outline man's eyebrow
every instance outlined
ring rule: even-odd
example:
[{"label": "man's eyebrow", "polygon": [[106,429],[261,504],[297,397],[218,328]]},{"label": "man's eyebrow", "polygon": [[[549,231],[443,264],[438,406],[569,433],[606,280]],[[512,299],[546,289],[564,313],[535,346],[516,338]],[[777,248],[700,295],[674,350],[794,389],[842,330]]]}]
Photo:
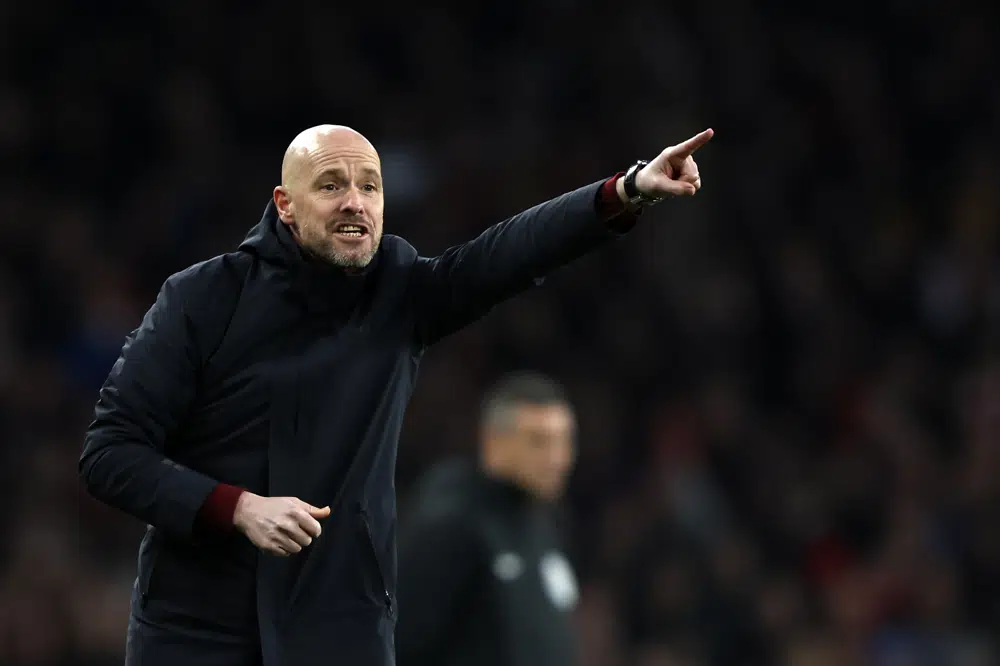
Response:
[{"label": "man's eyebrow", "polygon": [[[346,170],[340,167],[329,167],[320,172],[316,177],[316,181],[319,181],[327,177],[346,178]],[[362,167],[361,172],[367,176],[375,179],[381,181],[381,175],[378,169],[371,167]]]},{"label": "man's eyebrow", "polygon": [[316,177],[317,182],[318,181],[331,176],[339,178],[343,178],[346,174],[344,169],[337,167],[329,167],[321,171]]}]

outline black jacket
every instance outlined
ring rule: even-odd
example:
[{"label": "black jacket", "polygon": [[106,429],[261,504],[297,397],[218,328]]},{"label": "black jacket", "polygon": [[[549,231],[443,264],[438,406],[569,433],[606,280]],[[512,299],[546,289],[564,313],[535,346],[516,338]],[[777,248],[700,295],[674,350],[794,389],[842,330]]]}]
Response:
[{"label": "black jacket", "polygon": [[[596,213],[598,182],[539,205],[491,227],[475,239],[432,258],[421,257],[405,240],[386,234],[375,261],[361,274],[352,276],[306,259],[271,204],[237,251],[198,264],[168,278],[138,329],[131,333],[100,394],[79,465],[88,492],[150,525],[141,545],[132,616],[138,628],[166,632],[171,645],[182,645],[181,636],[258,637],[266,666],[296,666],[319,663],[330,654],[352,664],[392,664],[392,638],[396,614],[396,512],[394,478],[397,441],[421,356],[428,346],[482,316],[496,304],[529,287],[551,271],[618,236]],[[206,498],[219,481],[241,486],[264,496],[295,496],[333,511],[320,538],[300,554],[285,559],[259,554],[242,535],[199,534],[195,519]],[[141,630],[129,639],[141,643]]]},{"label": "black jacket", "polygon": [[515,485],[485,476],[469,464],[449,462],[432,471],[418,487],[415,509],[403,517],[400,542],[400,617],[397,634],[398,666],[572,666],[577,658],[571,619],[579,591],[570,563],[564,554],[550,508],[540,504]]}]

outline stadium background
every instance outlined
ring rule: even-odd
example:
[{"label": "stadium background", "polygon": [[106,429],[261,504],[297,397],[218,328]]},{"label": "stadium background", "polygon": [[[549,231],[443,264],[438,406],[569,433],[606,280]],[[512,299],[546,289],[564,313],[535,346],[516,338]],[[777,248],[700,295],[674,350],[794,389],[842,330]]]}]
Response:
[{"label": "stadium background", "polygon": [[584,589],[579,614],[586,666],[896,665],[959,666],[996,663],[1000,629],[1000,438],[999,87],[996,3],[853,0],[815,7],[796,2],[580,2],[549,0],[468,3],[459,10],[373,3],[344,9],[322,2],[33,2],[0,6],[0,151],[2,155],[0,249],[0,664],[22,666],[119,664],[140,526],[83,496],[75,463],[99,384],[166,275],[235,246],[265,207],[286,144],[299,129],[325,121],[352,125],[370,137],[382,153],[387,184],[386,230],[405,236],[427,255],[471,237],[485,226],[551,195],[604,177],[710,125],[718,136],[698,157],[706,184],[698,198],[654,208],[632,238],[555,275],[546,288],[511,302],[429,354],[408,417],[399,457],[399,489],[441,455],[472,450],[478,394],[501,372],[523,366],[550,372],[566,382],[581,413],[581,454],[569,501],[575,559]]}]

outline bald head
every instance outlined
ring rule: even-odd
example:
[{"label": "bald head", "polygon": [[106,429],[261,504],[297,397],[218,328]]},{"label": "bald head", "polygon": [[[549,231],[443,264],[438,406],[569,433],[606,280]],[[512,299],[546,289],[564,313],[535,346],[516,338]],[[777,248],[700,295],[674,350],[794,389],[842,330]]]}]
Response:
[{"label": "bald head", "polygon": [[301,247],[313,255],[348,270],[361,269],[369,263],[378,249],[382,232],[383,195],[380,158],[374,147],[362,134],[351,128],[338,125],[320,125],[300,132],[287,147],[282,163],[281,183],[274,191],[274,201],[280,220],[290,227]]},{"label": "bald head", "polygon": [[373,145],[359,132],[347,126],[327,124],[310,127],[299,133],[287,147],[282,161],[281,182],[284,187],[291,187],[293,182],[299,183],[303,176],[308,176],[314,156],[321,152],[348,150],[352,152],[368,153],[380,167],[380,159]]}]

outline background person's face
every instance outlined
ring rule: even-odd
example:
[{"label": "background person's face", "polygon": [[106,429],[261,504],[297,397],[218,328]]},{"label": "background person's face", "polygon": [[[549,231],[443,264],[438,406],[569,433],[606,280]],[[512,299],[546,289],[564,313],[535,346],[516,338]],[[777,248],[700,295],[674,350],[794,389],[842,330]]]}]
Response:
[{"label": "background person's face", "polygon": [[497,435],[497,444],[506,460],[506,467],[513,479],[526,490],[542,500],[554,500],[559,498],[564,490],[575,459],[575,423],[571,409],[565,405],[523,405],[516,408],[513,426],[509,431]]}]

